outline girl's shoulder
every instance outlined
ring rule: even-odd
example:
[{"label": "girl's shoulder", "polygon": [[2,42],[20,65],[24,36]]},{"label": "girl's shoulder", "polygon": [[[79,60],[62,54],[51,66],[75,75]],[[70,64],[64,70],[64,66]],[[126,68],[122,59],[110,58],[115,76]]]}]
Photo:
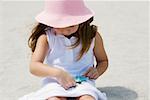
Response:
[{"label": "girl's shoulder", "polygon": [[48,43],[46,34],[41,34],[43,35],[40,35],[37,41],[37,44],[41,43],[40,44]]},{"label": "girl's shoulder", "polygon": [[96,38],[97,38],[101,37],[102,39],[101,34],[101,33],[97,31],[95,37]]},{"label": "girl's shoulder", "polygon": [[99,44],[103,45],[103,40],[100,32],[97,31],[95,37],[93,39],[94,43],[94,47],[95,49],[96,45],[100,45]]},{"label": "girl's shoulder", "polygon": [[97,41],[102,42],[103,40],[100,32],[97,31],[95,37],[95,43]]}]

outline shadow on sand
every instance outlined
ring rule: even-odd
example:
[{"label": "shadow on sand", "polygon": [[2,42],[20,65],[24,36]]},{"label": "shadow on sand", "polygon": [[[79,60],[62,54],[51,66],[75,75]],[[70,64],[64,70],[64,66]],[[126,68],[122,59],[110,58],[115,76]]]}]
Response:
[{"label": "shadow on sand", "polygon": [[114,86],[116,87],[101,87],[99,88],[98,86],[98,88],[101,92],[105,92],[108,98],[108,100],[136,100],[138,96],[138,94],[134,91],[124,87],[118,86]]}]

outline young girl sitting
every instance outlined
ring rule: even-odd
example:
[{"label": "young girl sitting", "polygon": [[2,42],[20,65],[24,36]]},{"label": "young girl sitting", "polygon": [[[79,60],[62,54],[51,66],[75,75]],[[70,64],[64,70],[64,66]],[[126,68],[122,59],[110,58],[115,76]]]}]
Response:
[{"label": "young girl sitting", "polygon": [[[32,51],[32,56],[30,64],[30,69],[31,73],[35,75],[43,78],[43,87],[39,90],[24,96],[19,100],[66,100],[71,97],[77,100],[107,100],[106,94],[97,89],[95,85],[95,80],[105,72],[108,66],[108,61],[106,53],[104,49],[102,38],[98,32],[96,26],[91,24],[94,18],[94,13],[88,8],[84,4],[83,0],[48,0],[50,1],[45,1],[45,5],[44,9],[41,13],[36,16],[36,20],[38,21],[38,25],[34,28],[28,42],[30,47]],[[94,66],[94,58],[96,58],[96,66]]]}]

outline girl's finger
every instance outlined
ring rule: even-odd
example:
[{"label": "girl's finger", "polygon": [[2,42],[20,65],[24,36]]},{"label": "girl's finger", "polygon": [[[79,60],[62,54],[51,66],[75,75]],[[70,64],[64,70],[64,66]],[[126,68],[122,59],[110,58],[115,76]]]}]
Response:
[{"label": "girl's finger", "polygon": [[97,73],[93,73],[90,78],[93,79],[95,79],[98,74]]},{"label": "girl's finger", "polygon": [[92,72],[90,71],[94,68],[92,67],[91,67],[82,75],[86,76],[90,73],[88,72]]},{"label": "girl's finger", "polygon": [[61,86],[65,89],[67,89],[68,88],[66,83],[62,83]]},{"label": "girl's finger", "polygon": [[94,73],[90,76],[88,77],[91,79],[93,79],[96,73]]},{"label": "girl's finger", "polygon": [[68,79],[66,82],[68,88],[75,86],[76,84],[75,80],[72,78],[73,79]]},{"label": "girl's finger", "polygon": [[90,78],[93,79],[97,79],[98,77],[98,73],[93,74]]},{"label": "girl's finger", "polygon": [[97,69],[93,68],[90,74],[89,72],[89,76],[88,74],[87,76],[92,79],[93,78],[98,74]]},{"label": "girl's finger", "polygon": [[88,74],[86,76],[90,78],[94,73],[93,74],[93,70],[90,70]]}]

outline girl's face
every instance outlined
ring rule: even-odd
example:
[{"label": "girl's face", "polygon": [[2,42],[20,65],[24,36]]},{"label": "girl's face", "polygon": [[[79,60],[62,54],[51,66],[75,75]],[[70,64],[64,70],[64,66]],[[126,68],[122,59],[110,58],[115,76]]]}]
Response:
[{"label": "girl's face", "polygon": [[53,28],[56,33],[56,34],[65,35],[70,35],[74,33],[78,30],[79,25],[74,25],[72,26],[71,26],[63,28]]}]

